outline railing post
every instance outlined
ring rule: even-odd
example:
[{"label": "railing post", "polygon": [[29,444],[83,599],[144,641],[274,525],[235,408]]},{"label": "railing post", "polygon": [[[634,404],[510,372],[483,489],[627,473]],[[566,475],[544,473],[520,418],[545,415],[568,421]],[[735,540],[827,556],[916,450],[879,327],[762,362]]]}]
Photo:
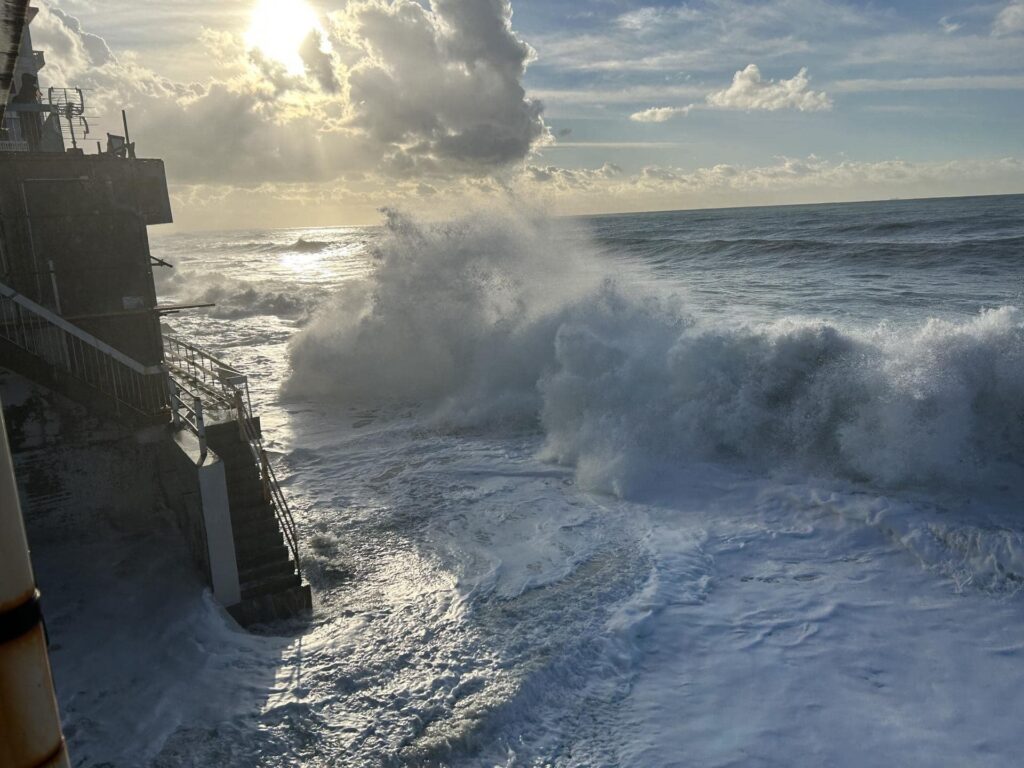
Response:
[{"label": "railing post", "polygon": [[194,411],[196,422],[196,430],[199,441],[201,454],[201,458],[205,459],[207,452],[207,442],[205,424],[203,416],[203,408],[201,399],[198,397],[194,397]]},{"label": "railing post", "polygon": [[181,418],[179,410],[180,404],[180,396],[178,386],[172,377],[168,377],[168,382],[169,396],[172,415],[172,423],[175,430],[181,429]]},{"label": "railing post", "polygon": [[234,398],[238,424],[239,428],[239,436],[241,441],[247,443],[249,442],[245,421],[246,421],[246,413],[241,391],[236,389]]},{"label": "railing post", "polygon": [[272,496],[269,478],[269,470],[267,454],[265,450],[260,448],[260,459],[261,477],[264,500],[268,502],[272,502]]}]

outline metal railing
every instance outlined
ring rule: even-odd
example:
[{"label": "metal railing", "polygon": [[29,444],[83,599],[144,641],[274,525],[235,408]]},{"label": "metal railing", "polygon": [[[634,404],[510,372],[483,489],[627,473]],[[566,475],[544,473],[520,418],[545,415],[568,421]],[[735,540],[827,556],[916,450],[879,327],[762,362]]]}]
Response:
[{"label": "metal railing", "polygon": [[6,113],[0,122],[0,152],[28,152],[30,149],[29,142],[22,136],[20,119],[17,114]]},{"label": "metal railing", "polygon": [[257,467],[265,501],[271,506],[293,558],[297,574],[301,577],[297,527],[273,467],[269,460],[253,417],[247,376],[229,364],[199,347],[170,334],[166,325],[163,331],[165,361],[172,380],[172,407],[176,426],[181,419],[199,437],[204,456],[206,451],[203,401],[209,404],[208,410],[221,413],[237,422],[241,441],[248,446],[252,462]]},{"label": "metal railing", "polygon": [[168,385],[173,426],[176,430],[185,427],[195,434],[199,443],[201,460],[205,459],[208,449],[202,399],[179,384],[173,377],[169,377]]},{"label": "metal railing", "polygon": [[173,335],[173,330],[164,324],[162,331],[165,361],[172,376],[186,383],[186,387],[205,397],[211,409],[221,412],[233,412],[235,408],[235,393],[240,390],[244,392],[247,408],[251,408],[247,376],[229,364],[199,347]]},{"label": "metal railing", "polygon": [[167,412],[167,371],[160,365],[145,366],[0,282],[0,338],[24,350],[51,367],[66,374],[111,398],[117,410],[123,409],[148,417]]}]

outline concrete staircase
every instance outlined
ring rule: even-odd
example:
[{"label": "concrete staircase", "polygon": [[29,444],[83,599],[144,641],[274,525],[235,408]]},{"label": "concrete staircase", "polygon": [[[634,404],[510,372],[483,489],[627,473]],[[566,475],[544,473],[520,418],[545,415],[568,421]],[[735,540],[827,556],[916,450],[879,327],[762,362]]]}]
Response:
[{"label": "concrete staircase", "polygon": [[[311,614],[312,604],[310,586],[303,584],[295,562],[283,536],[273,508],[264,497],[263,484],[249,443],[240,436],[237,421],[222,424],[207,424],[206,431],[208,444],[224,464],[242,602],[228,608],[238,623],[246,626]],[[259,434],[259,420],[255,417],[252,424]]]}]

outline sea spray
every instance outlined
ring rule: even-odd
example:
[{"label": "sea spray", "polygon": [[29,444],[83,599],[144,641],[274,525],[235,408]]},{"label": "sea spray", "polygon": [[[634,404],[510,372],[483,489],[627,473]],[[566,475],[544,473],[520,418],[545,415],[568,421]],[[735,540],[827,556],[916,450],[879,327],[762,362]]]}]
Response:
[{"label": "sea spray", "polygon": [[539,216],[475,215],[443,224],[423,224],[391,211],[373,272],[345,285],[293,342],[286,395],[355,403],[418,405],[435,427],[539,426],[544,431],[544,457],[574,466],[583,486],[630,496],[654,478],[694,460],[739,460],[764,471],[788,465],[845,476],[885,487],[932,484],[958,487],[1020,464],[1024,451],[1024,317],[1012,306],[986,311],[966,321],[930,320],[913,329],[851,329],[829,322],[787,318],[768,324],[716,324],[691,318],[683,301],[617,280],[612,262],[600,259],[584,237],[565,223]]},{"label": "sea spray", "polygon": [[468,427],[495,420],[536,420],[540,405],[536,382],[553,361],[552,339],[566,309],[593,293],[606,273],[583,249],[579,237],[566,223],[542,217],[513,217],[489,211],[442,224],[421,224],[394,211],[387,214],[387,235],[376,249],[376,269],[364,279],[349,281],[315,317],[308,332],[298,335],[291,347],[292,374],[285,387],[288,395],[366,402],[418,403],[429,405],[442,420]]}]

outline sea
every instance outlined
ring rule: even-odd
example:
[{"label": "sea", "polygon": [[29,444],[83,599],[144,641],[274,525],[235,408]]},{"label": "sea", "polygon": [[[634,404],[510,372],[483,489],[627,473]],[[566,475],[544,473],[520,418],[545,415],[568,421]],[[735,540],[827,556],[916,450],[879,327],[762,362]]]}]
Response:
[{"label": "sea", "polygon": [[269,450],[297,519],[315,609],[312,621],[248,634],[233,624],[198,578],[175,529],[152,509],[143,527],[97,529],[92,539],[39,554],[66,734],[75,766],[910,766],[1008,766],[1024,750],[1024,195],[556,218],[527,201],[487,205],[441,222],[386,209],[378,226],[151,234],[152,252],[174,268],[154,267],[162,304],[214,304],[166,316],[173,329],[247,372]]}]

